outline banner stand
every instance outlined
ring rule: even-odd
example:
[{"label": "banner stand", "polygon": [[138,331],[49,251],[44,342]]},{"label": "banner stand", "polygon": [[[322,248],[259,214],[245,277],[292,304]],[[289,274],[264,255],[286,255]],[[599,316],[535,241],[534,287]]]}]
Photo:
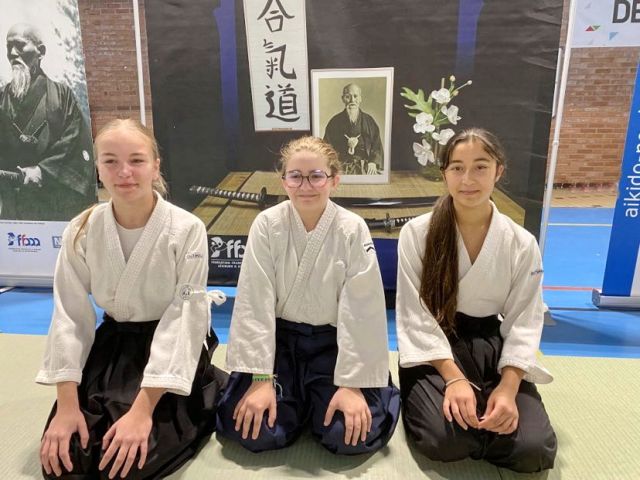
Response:
[{"label": "banner stand", "polygon": [[633,97],[630,108],[629,119],[618,187],[618,197],[616,202],[602,290],[594,289],[592,294],[593,302],[598,307],[609,308],[640,309],[640,64],[638,64]]}]

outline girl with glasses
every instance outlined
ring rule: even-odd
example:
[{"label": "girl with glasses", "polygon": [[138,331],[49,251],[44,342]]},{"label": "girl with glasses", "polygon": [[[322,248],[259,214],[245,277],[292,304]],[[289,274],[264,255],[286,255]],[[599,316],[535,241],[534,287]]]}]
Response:
[{"label": "girl with glasses", "polygon": [[[215,428],[215,408],[227,374],[211,365],[211,357],[218,341],[211,328],[210,298],[206,290],[208,266],[207,236],[204,224],[198,218],[163,199],[167,189],[161,175],[158,146],[151,132],[135,120],[113,120],[101,129],[95,140],[96,165],[101,180],[112,199],[89,209],[73,219],[66,228],[54,275],[54,308],[43,365],[35,381],[57,386],[57,399],[45,428],[40,453],[45,478],[112,478],[157,479],[169,475],[197,453],[201,441],[208,438]],[[96,329],[97,318],[90,296],[105,312],[103,323]]]},{"label": "girl with glasses", "polygon": [[481,128],[461,131],[449,140],[442,153],[442,172],[448,193],[439,199],[432,212],[410,221],[401,230],[398,247],[397,330],[400,364],[400,383],[405,428],[419,450],[432,460],[453,461],[465,458],[484,459],[498,466],[521,472],[534,472],[553,467],[556,450],[556,437],[534,383],[549,383],[553,377],[535,361],[543,326],[542,267],[539,249],[534,236],[499,212],[490,197],[505,168],[505,154],[495,136]]},{"label": "girl with glasses", "polygon": [[289,200],[260,213],[251,226],[239,279],[229,337],[226,365],[232,372],[229,383],[218,409],[218,430],[220,434],[236,440],[253,452],[283,448],[295,441],[309,422],[312,432],[326,449],[339,454],[356,454],[376,451],[387,443],[394,430],[399,414],[399,392],[390,382],[384,294],[373,241],[363,219],[330,201],[329,195],[339,184],[339,160],[334,149],[319,138],[305,137],[290,142],[281,152],[281,178]]}]

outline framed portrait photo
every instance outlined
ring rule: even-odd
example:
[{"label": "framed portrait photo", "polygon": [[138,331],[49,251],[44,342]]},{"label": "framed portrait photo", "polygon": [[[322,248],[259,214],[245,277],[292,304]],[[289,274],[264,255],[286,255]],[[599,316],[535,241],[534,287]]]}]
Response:
[{"label": "framed portrait photo", "polygon": [[343,171],[341,178],[343,183],[360,184],[377,184],[389,182],[391,129],[393,90],[393,66],[384,68],[311,70],[312,100],[312,135],[323,138],[335,148],[339,155]]}]

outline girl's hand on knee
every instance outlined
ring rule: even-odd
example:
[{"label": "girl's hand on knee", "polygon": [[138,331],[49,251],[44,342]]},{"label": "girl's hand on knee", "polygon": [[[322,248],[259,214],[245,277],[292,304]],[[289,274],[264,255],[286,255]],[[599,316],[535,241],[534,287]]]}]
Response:
[{"label": "girl's hand on knee", "polygon": [[235,431],[239,431],[242,427],[242,438],[247,439],[253,422],[251,438],[255,441],[259,436],[261,425],[265,410],[268,410],[268,415],[267,424],[271,429],[275,424],[277,409],[276,396],[275,389],[271,381],[253,381],[250,387],[240,400],[234,409],[233,418],[235,422]]},{"label": "girl's hand on knee", "polygon": [[496,433],[505,435],[512,433],[517,429],[519,417],[519,413],[515,399],[516,395],[513,391],[499,384],[493,391],[489,397],[487,404],[487,409],[481,420],[479,427]]},{"label": "girl's hand on knee", "polygon": [[445,388],[443,407],[443,413],[446,419],[451,422],[455,419],[456,423],[466,431],[469,427],[478,428],[479,422],[476,412],[476,406],[477,406],[475,394],[469,382],[465,379],[451,384]]},{"label": "girl's hand on knee", "polygon": [[79,433],[82,448],[86,449],[88,444],[89,436],[87,425],[84,416],[78,407],[71,408],[59,408],[56,412],[41,440],[40,459],[45,472],[49,475],[53,472],[56,476],[60,476],[62,472],[60,460],[68,472],[72,471],[73,467],[69,452],[70,448],[70,441],[72,436],[75,432]]},{"label": "girl's hand on knee", "polygon": [[115,458],[108,475],[110,479],[114,478],[120,470],[120,475],[123,479],[132,467],[139,452],[139,460],[137,465],[140,470],[143,466],[146,460],[148,448],[148,442],[152,427],[152,416],[148,413],[133,408],[112,425],[103,438],[102,448],[105,452],[99,465],[99,470],[104,470],[111,460]]},{"label": "girl's hand on knee", "polygon": [[359,438],[363,443],[372,426],[372,417],[371,412],[362,392],[359,388],[339,387],[333,396],[328,406],[324,421],[324,426],[329,426],[337,409],[343,413],[345,420],[345,436],[344,441],[346,445],[356,446]]}]

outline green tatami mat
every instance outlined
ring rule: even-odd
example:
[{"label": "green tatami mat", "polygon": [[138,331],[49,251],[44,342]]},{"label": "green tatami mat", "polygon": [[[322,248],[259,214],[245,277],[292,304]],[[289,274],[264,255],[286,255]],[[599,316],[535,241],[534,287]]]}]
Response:
[{"label": "green tatami mat", "polygon": [[[542,474],[519,475],[483,462],[470,460],[451,464],[432,462],[412,450],[407,444],[401,422],[388,446],[373,456],[339,457],[326,452],[310,435],[305,435],[292,447],[280,451],[253,454],[226,440],[219,441],[214,437],[206,443],[198,456],[169,478],[176,480],[216,479],[233,480],[305,478],[392,479],[542,479],[611,480],[640,478],[640,385],[637,379],[640,360],[561,357],[544,357],[544,364],[555,374],[556,382],[539,388],[559,439],[559,450],[555,469]],[[44,349],[44,336],[35,336],[0,334],[0,360],[3,366],[0,387],[0,480],[39,478],[38,448],[43,426],[55,396],[55,388],[36,385],[33,381]],[[223,362],[225,346],[221,346],[214,356],[214,362],[220,366]],[[396,379],[397,354],[390,353],[390,365]]]}]

